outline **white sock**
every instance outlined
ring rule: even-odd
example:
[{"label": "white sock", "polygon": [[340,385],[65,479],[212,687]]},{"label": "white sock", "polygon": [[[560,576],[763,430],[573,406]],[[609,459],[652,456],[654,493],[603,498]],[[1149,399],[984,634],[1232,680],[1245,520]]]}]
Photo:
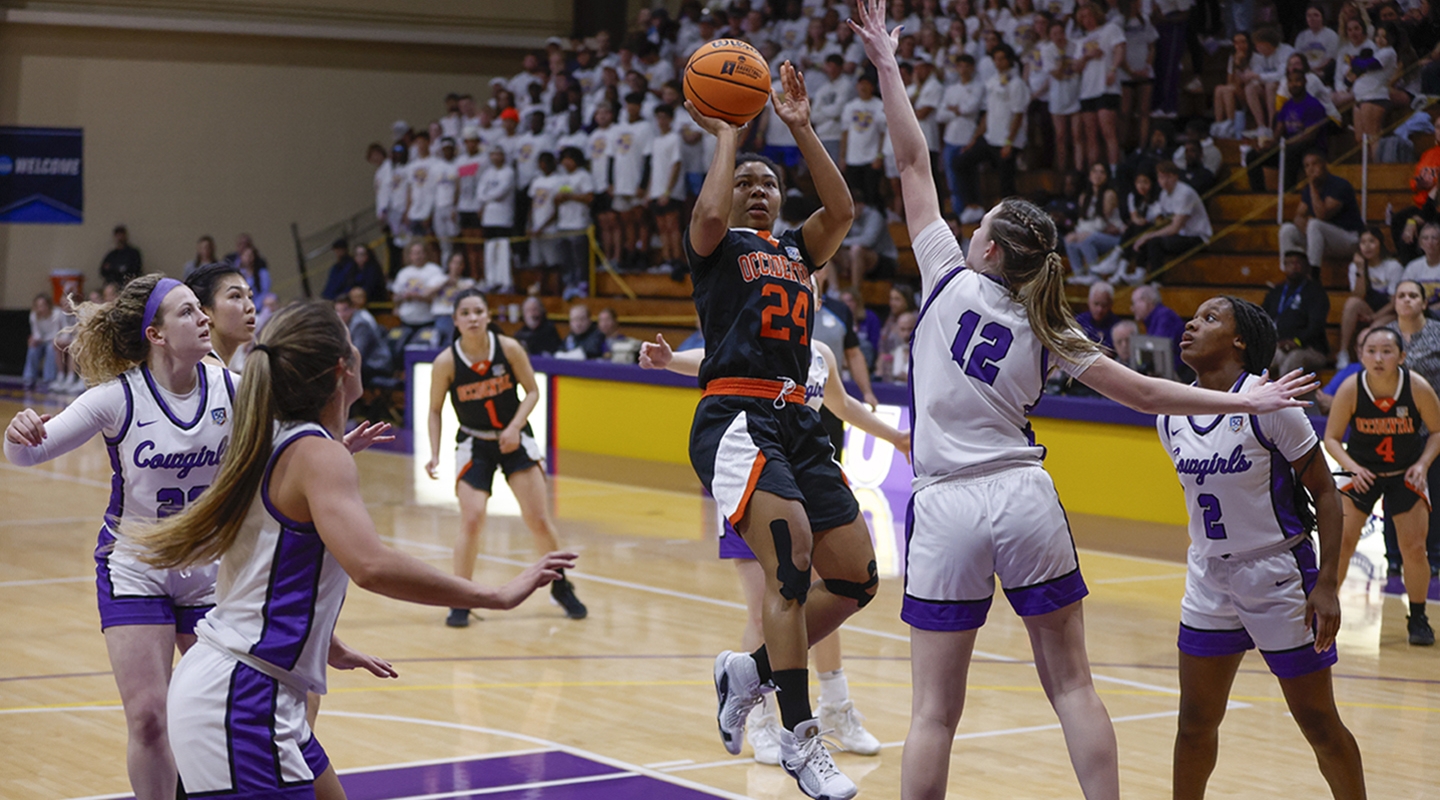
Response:
[{"label": "white sock", "polygon": [[827,706],[838,706],[849,699],[848,690],[848,683],[842,668],[829,672],[823,672],[819,674],[820,684],[820,704]]}]

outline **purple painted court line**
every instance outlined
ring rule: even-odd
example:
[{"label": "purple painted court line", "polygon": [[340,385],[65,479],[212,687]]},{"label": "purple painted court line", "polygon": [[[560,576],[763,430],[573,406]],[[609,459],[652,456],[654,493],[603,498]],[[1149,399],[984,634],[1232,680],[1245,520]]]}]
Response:
[{"label": "purple painted court line", "polygon": [[341,775],[340,779],[350,800],[376,800],[455,792],[462,792],[455,797],[469,796],[462,793],[467,789],[485,789],[621,773],[621,769],[560,751],[551,751],[486,759],[482,758],[409,767],[403,766]]},{"label": "purple painted court line", "polygon": [[75,673],[49,674],[21,676],[0,677],[0,682],[25,681],[56,679],[79,678],[107,676],[112,674],[109,670],[103,671]]},{"label": "purple painted court line", "polygon": [[[580,783],[558,786],[528,788],[480,795],[487,800],[699,800],[717,795],[641,775],[589,783]],[[462,794],[457,800],[471,796]]]}]

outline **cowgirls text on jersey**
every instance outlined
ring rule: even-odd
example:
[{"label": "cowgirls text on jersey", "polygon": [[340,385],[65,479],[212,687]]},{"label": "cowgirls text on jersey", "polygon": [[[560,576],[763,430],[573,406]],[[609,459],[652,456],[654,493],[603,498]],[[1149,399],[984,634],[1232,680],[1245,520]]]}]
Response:
[{"label": "cowgirls text on jersey", "polygon": [[183,481],[193,469],[204,467],[219,467],[228,445],[228,436],[223,438],[215,450],[210,450],[206,445],[197,450],[172,453],[157,453],[147,456],[147,452],[156,450],[157,446],[154,441],[146,440],[138,445],[133,454],[134,465],[138,468],[156,470],[178,470],[176,478]]},{"label": "cowgirls text on jersey", "polygon": [[1203,486],[1207,475],[1244,473],[1253,466],[1244,454],[1242,445],[1237,445],[1231,453],[1228,459],[1223,459],[1218,452],[1207,458],[1180,458],[1180,448],[1173,449],[1177,473],[1196,475],[1196,486]]}]

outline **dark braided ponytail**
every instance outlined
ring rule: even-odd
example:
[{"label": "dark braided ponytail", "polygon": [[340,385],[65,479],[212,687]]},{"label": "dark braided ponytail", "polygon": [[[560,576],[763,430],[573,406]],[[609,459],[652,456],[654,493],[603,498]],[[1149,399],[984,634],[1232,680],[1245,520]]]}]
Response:
[{"label": "dark braided ponytail", "polygon": [[1273,360],[1277,344],[1277,333],[1272,319],[1260,306],[1235,296],[1227,295],[1220,297],[1230,305],[1235,326],[1236,335],[1245,343],[1244,360],[1244,368],[1246,372],[1258,375],[1268,369]]}]

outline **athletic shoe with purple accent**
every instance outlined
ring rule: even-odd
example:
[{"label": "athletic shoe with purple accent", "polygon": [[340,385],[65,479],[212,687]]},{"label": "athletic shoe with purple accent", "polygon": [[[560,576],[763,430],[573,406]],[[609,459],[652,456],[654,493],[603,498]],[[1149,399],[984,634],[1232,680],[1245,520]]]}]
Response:
[{"label": "athletic shoe with purple accent", "polygon": [[858,792],[858,787],[838,770],[822,739],[818,720],[812,719],[798,724],[793,732],[782,729],[780,737],[781,767],[794,779],[802,792],[814,800],[851,800]]},{"label": "athletic shoe with purple accent", "polygon": [[727,751],[733,755],[739,754],[742,746],[746,719],[751,709],[761,701],[761,687],[754,659],[747,653],[738,653],[726,650],[717,656],[714,666],[714,679],[718,704],[717,721],[722,741]]},{"label": "athletic shoe with purple accent", "polygon": [[1408,640],[1411,645],[1422,646],[1433,646],[1435,642],[1435,636],[1425,613],[1420,615],[1407,617]]}]

